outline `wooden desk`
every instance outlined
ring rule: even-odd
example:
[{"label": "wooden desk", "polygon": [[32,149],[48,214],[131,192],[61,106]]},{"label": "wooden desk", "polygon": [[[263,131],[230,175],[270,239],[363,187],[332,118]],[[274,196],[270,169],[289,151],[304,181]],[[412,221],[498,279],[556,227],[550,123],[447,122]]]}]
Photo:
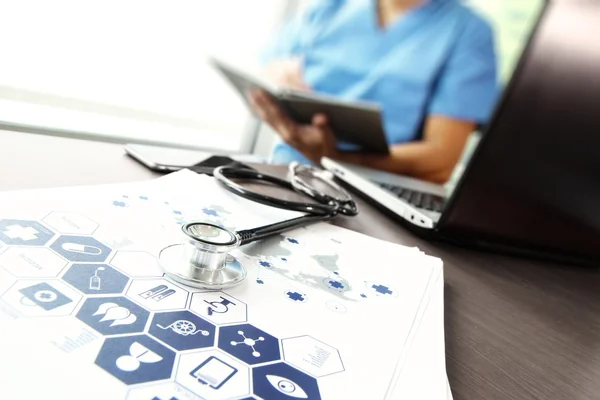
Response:
[{"label": "wooden desk", "polygon": [[[504,399],[600,399],[600,273],[596,270],[576,268],[476,252],[442,244],[425,242],[398,226],[372,207],[359,200],[361,213],[358,218],[340,220],[339,225],[383,239],[406,245],[417,246],[427,253],[443,258],[445,267],[445,319],[448,375],[455,399],[481,400]],[[127,157],[120,146],[109,144],[0,131],[0,190],[131,181],[157,176]]]}]

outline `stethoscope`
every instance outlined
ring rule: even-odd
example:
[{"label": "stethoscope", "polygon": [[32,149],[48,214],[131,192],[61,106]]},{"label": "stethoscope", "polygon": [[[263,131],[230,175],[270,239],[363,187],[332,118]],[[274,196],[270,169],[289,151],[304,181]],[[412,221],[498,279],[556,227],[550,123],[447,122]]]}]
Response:
[{"label": "stethoscope", "polygon": [[[215,169],[213,175],[220,184],[229,191],[249,200],[282,209],[303,212],[303,216],[251,229],[232,231],[216,224],[200,221],[184,223],[181,228],[182,242],[167,247],[160,252],[159,260],[167,275],[172,279],[188,286],[205,289],[222,289],[237,285],[245,279],[247,272],[243,266],[230,252],[238,247],[267,238],[291,229],[334,218],[339,215],[354,216],[358,213],[356,204],[348,193],[334,181],[330,172],[311,166],[292,163],[289,168],[290,181],[246,168],[222,166]],[[233,181],[233,179],[270,183],[306,195],[317,202],[296,202],[264,195],[250,190]]]}]

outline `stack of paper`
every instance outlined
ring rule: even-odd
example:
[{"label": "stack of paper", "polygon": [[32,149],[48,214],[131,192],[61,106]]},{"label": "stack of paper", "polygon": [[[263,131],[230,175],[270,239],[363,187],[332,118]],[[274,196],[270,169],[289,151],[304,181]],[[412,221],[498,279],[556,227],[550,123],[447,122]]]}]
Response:
[{"label": "stack of paper", "polygon": [[233,230],[251,228],[299,215],[250,202],[224,190],[211,178],[184,170],[153,181],[115,185],[1,193],[0,198],[0,352],[0,371],[4,375],[0,398],[20,399],[202,399],[451,399],[445,373],[443,314],[443,270],[441,260],[424,255],[420,250],[396,245],[322,222],[237,249],[232,253],[249,272],[244,283],[221,292],[195,289],[167,279],[157,257],[163,248],[181,241],[180,223],[195,220],[209,221]]}]

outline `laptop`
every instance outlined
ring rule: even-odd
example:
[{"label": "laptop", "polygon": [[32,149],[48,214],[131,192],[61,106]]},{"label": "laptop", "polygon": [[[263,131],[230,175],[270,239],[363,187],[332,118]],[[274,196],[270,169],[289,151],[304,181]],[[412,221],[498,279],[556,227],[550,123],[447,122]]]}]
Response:
[{"label": "laptop", "polygon": [[323,158],[322,165],[344,183],[393,216],[405,226],[429,238],[447,240],[458,244],[579,264],[600,265],[600,159],[600,47],[596,41],[600,36],[600,3],[583,0],[546,2],[518,65],[488,125],[482,130],[480,142],[465,162],[464,172],[459,170],[457,182],[442,186],[406,177],[368,169]]}]

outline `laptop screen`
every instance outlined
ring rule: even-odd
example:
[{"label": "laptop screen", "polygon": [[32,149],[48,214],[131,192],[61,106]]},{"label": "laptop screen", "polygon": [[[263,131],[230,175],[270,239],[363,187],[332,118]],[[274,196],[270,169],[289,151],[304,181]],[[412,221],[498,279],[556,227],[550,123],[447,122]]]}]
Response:
[{"label": "laptop screen", "polygon": [[600,115],[598,108],[600,101],[600,47],[597,40],[600,36],[600,3],[581,0],[549,2],[495,113],[469,163],[439,224],[440,230],[450,237],[482,244],[495,242],[514,248],[562,254],[566,257],[583,257],[600,261]]}]

